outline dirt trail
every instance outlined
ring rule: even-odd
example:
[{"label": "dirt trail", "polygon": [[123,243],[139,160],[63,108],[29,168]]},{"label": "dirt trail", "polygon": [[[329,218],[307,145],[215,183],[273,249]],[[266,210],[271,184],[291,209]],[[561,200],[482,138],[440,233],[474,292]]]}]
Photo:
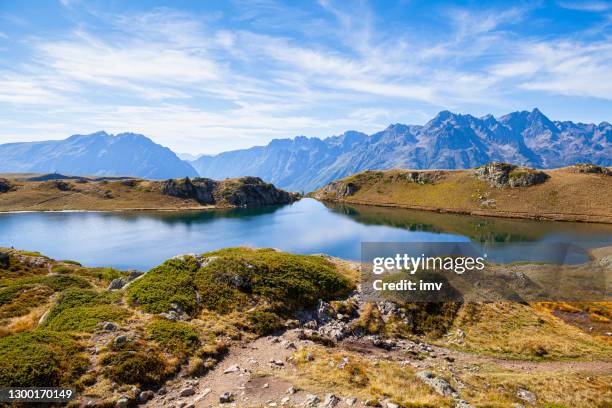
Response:
[{"label": "dirt trail", "polygon": [[[297,374],[297,370],[288,359],[296,350],[313,345],[312,341],[298,339],[297,330],[291,330],[278,337],[265,337],[244,345],[232,348],[225,359],[203,377],[192,379],[188,378],[180,379],[166,387],[167,393],[163,395],[158,394],[146,405],[150,407],[198,408],[218,406],[261,407],[303,406],[309,394],[317,394],[322,403],[326,395],[307,389],[287,392],[293,385],[284,378]],[[376,347],[366,338],[348,340],[340,343],[336,349],[358,354],[372,358],[392,360],[411,365],[418,370],[427,370],[445,367],[454,372],[459,372],[467,367],[472,370],[482,364],[492,364],[504,369],[529,373],[550,371],[561,372],[586,372],[594,374],[604,374],[612,372],[612,361],[558,361],[542,362],[511,360],[476,355],[421,343],[416,345],[420,348],[425,347],[431,350],[425,358],[407,355],[403,349],[386,350]],[[226,392],[232,393],[232,404],[220,404],[220,396]],[[336,395],[342,399],[336,407],[350,407],[346,400],[351,395]],[[357,400],[352,407],[365,407],[364,401]],[[191,388],[193,395],[181,397],[181,393],[189,393]]]}]

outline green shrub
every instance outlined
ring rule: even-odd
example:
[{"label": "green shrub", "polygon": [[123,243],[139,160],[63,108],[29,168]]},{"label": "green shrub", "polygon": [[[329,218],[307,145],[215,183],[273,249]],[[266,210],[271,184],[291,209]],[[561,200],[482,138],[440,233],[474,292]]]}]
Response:
[{"label": "green shrub", "polygon": [[192,258],[187,258],[186,260],[172,259],[151,270],[140,279],[131,284],[128,288],[128,302],[132,305],[140,306],[146,311],[150,313],[158,313],[165,312],[171,309],[171,303],[179,303],[187,313],[194,313],[197,308],[196,293],[193,283],[193,277],[198,268],[198,264],[196,260]]},{"label": "green shrub", "polygon": [[[203,307],[223,314],[236,310],[243,310],[261,302],[272,305],[273,310],[281,313],[294,311],[303,307],[313,306],[319,298],[329,299],[346,293],[352,289],[352,285],[347,278],[337,273],[335,266],[322,257],[290,254],[267,249],[230,248],[204,254],[210,261],[201,269],[196,259],[188,257],[184,260],[172,259],[153,269],[128,288],[128,299],[131,305],[138,305],[148,312],[158,313],[170,310],[172,303],[180,304],[187,313],[194,315]],[[199,303],[196,293],[201,294]]]},{"label": "green shrub", "polygon": [[72,272],[74,270],[73,269],[67,266],[63,265],[56,265],[52,267],[52,271],[53,273],[64,274],[68,274]]},{"label": "green shrub", "polygon": [[70,289],[62,294],[57,304],[51,309],[42,326],[52,330],[63,331],[78,331],[91,332],[99,322],[106,321],[114,321],[119,322],[126,318],[129,314],[126,310],[111,303],[119,296],[115,293],[106,292],[99,294],[91,290],[75,289]]},{"label": "green shrub", "polygon": [[250,323],[249,330],[259,335],[265,335],[270,334],[277,331],[283,327],[281,318],[277,314],[270,312],[256,311],[248,314],[247,317]]},{"label": "green shrub", "polygon": [[157,341],[166,351],[176,355],[191,355],[197,348],[201,344],[197,330],[192,326],[186,323],[180,322],[175,322],[163,319],[155,319],[152,323],[148,325],[147,330],[149,339]]},{"label": "green shrub", "polygon": [[65,334],[42,330],[36,330],[32,332],[26,332],[8,336],[0,339],[0,386],[10,387],[21,386],[72,386],[78,377],[87,369],[88,359],[81,353],[82,349],[80,345]]},{"label": "green shrub", "polygon": [[63,311],[52,319],[46,319],[44,326],[49,329],[59,331],[69,331],[92,332],[99,322],[110,321],[120,322],[130,315],[127,311],[116,305],[98,305],[87,307],[77,307]]},{"label": "green shrub", "polygon": [[107,366],[103,371],[104,375],[111,380],[119,384],[137,384],[144,387],[158,385],[168,374],[166,365],[162,356],[158,352],[126,351],[116,353],[107,355],[100,361]]},{"label": "green shrub", "polygon": [[82,276],[86,278],[92,278],[96,280],[101,284],[105,286],[109,284],[112,280],[124,277],[128,275],[127,272],[120,271],[113,268],[99,267],[93,268],[80,268],[72,272],[77,275]]},{"label": "green shrub", "polygon": [[46,286],[42,285],[25,285],[23,286],[17,286],[0,289],[0,319],[21,316],[27,314],[30,310],[47,302],[49,298],[53,293],[53,290]]}]

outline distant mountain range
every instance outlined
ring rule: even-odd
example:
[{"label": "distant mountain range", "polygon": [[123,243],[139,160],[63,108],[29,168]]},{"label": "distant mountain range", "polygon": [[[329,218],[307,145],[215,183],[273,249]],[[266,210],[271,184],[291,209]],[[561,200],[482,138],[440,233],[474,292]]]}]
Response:
[{"label": "distant mountain range", "polygon": [[180,159],[170,149],[155,143],[150,139],[142,135],[130,133],[111,135],[104,132],[99,132],[88,135],[74,135],[64,140],[21,143],[12,143],[0,145],[0,172],[46,173],[53,172],[74,175],[131,176],[153,179],[164,179],[198,175],[194,168],[188,163]]},{"label": "distant mountain range", "polygon": [[380,132],[370,135],[354,131],[323,139],[302,137],[274,140],[264,146],[201,157],[191,163],[201,176],[215,178],[233,177],[247,175],[259,176],[281,188],[296,191],[312,191],[333,180],[368,169],[408,168],[413,169],[455,169],[475,167],[492,161],[501,161],[541,168],[554,168],[582,162],[587,162],[607,166],[612,165],[612,125],[607,122],[592,124],[552,121],[535,108],[533,111],[514,112],[496,119],[491,114],[480,118],[443,111],[423,126],[395,124]]},{"label": "distant mountain range", "polygon": [[408,168],[413,169],[454,169],[474,167],[493,161],[503,161],[540,168],[551,168],[586,162],[607,166],[612,165],[612,125],[607,122],[592,124],[552,121],[538,110],[516,112],[497,118],[490,115],[480,118],[443,111],[423,126],[395,124],[380,132],[370,135],[350,130],[340,135],[323,139],[300,136],[293,139],[275,139],[265,146],[226,152],[214,156],[206,155],[188,162],[181,159],[169,149],[155,143],[143,135],[128,133],[113,135],[102,132],[86,135],[76,135],[60,141],[0,144],[0,172],[56,172],[74,175],[126,175],[155,179],[202,176],[217,179],[246,176],[257,176],[283,189],[308,192],[319,188],[333,180],[368,169]]}]

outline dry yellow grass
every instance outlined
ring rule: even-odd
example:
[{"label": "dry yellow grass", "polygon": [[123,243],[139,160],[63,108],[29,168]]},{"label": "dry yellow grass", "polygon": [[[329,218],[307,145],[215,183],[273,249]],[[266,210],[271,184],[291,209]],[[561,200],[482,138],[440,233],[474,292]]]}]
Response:
[{"label": "dry yellow grass", "polygon": [[143,180],[135,180],[133,186],[120,181],[89,181],[85,183],[69,180],[62,180],[72,188],[65,191],[60,190],[51,182],[36,182],[16,181],[12,182],[18,189],[0,195],[0,211],[46,211],[79,210],[104,211],[148,209],[199,209],[212,208],[212,206],[202,206],[192,200],[182,199],[161,194],[159,183]]},{"label": "dry yellow grass", "polygon": [[528,372],[502,369],[495,366],[484,366],[475,372],[466,370],[458,377],[467,385],[463,395],[472,405],[480,407],[513,407],[518,403],[529,405],[516,395],[520,389],[526,390],[536,395],[536,406],[554,408],[602,408],[612,406],[612,389],[610,385],[612,378],[611,374],[572,373],[562,372],[553,370]]},{"label": "dry yellow grass", "polygon": [[[608,359],[612,357],[612,344],[609,339],[588,334],[576,327],[566,323],[538,304],[532,306],[510,302],[498,302],[483,304],[468,304],[461,309],[450,331],[453,335],[444,339],[439,343],[464,351],[507,358],[542,360],[546,359],[555,360],[582,359],[586,360],[603,358]],[[457,335],[459,329],[465,332],[463,336]]]},{"label": "dry yellow grass", "polygon": [[[442,397],[437,394],[428,386],[422,383],[416,378],[414,368],[390,361],[373,361],[365,357],[346,351],[342,351],[320,347],[311,347],[295,353],[293,357],[297,368],[297,374],[289,379],[295,384],[322,393],[332,390],[337,394],[346,397],[354,396],[362,400],[389,400],[405,407],[447,407],[452,406],[451,399]],[[337,364],[347,361],[343,368],[339,368]],[[308,353],[314,358],[311,362],[306,357]]]},{"label": "dry yellow grass", "polygon": [[[339,200],[321,190],[315,193],[315,197],[323,200],[340,201],[347,203],[377,205],[451,212],[466,214],[575,221],[584,221],[612,223],[612,209],[605,197],[612,196],[612,177],[600,174],[575,173],[565,168],[544,171],[551,177],[544,183],[528,187],[510,188],[497,188],[473,177],[471,170],[456,170],[447,172],[445,178],[432,184],[417,184],[401,176],[409,170],[370,171],[351,176],[340,181],[355,183],[360,188],[356,193]],[[491,207],[481,206],[482,196],[496,203]]]}]

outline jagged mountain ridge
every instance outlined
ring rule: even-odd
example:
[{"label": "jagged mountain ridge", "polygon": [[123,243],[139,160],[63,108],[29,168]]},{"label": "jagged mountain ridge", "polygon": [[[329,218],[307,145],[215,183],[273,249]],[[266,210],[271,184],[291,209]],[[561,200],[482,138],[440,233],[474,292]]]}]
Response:
[{"label": "jagged mountain ridge", "polygon": [[537,109],[530,111],[515,112],[496,118],[490,115],[479,118],[472,116],[443,111],[423,126],[395,124],[380,132],[368,136],[364,133],[353,131],[323,139],[300,136],[293,139],[275,139],[267,145],[202,157],[191,163],[201,176],[219,179],[249,175],[258,176],[282,188],[297,191],[312,191],[333,180],[368,169],[408,168],[413,169],[458,169],[474,167],[493,161],[502,161],[539,168],[553,168],[584,162],[607,166],[612,165],[612,124],[603,121],[600,125],[552,121]]},{"label": "jagged mountain ridge", "polygon": [[0,145],[0,172],[39,173],[55,172],[74,175],[123,176],[132,176],[150,179],[162,179],[197,176],[195,169],[188,163],[179,159],[176,154],[168,148],[155,143],[150,139],[140,134],[126,133],[111,135],[104,132],[98,132],[88,135],[74,135],[64,140],[20,143],[12,143]]}]

